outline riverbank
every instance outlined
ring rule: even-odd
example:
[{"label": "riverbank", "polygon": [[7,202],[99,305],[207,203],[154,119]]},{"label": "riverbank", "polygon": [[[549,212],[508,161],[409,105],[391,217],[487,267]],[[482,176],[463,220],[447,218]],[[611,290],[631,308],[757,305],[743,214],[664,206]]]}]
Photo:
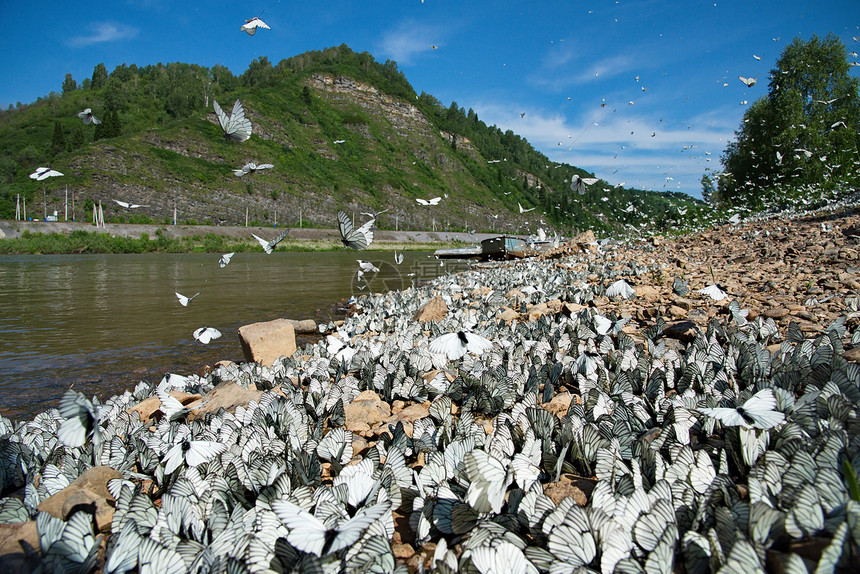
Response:
[{"label": "riverbank", "polygon": [[[259,245],[251,234],[272,240],[286,228],[190,225],[108,224],[103,228],[96,228],[92,224],[75,222],[57,222],[9,221],[0,221],[0,252],[1,253],[68,253],[91,252],[127,253],[161,251],[166,252],[185,252],[204,251],[211,252],[260,250]],[[401,231],[376,229],[369,251],[431,250],[478,242],[495,234],[439,231]],[[289,236],[276,247],[283,251],[327,251],[343,248],[338,229],[306,228],[289,228]]]},{"label": "riverbank", "polygon": [[[67,447],[53,439],[63,418],[51,414],[5,432],[14,449],[2,509],[21,520],[5,529],[39,547],[34,518],[39,508],[65,521],[87,521],[111,540],[87,539],[81,557],[100,544],[108,561],[137,546],[153,547],[167,561],[234,560],[252,569],[317,566],[343,571],[433,568],[435,560],[484,572],[490,563],[533,572],[583,566],[595,570],[705,571],[735,564],[768,571],[830,563],[834,572],[850,572],[858,557],[860,445],[860,356],[860,215],[853,209],[841,213],[745,222],[675,239],[598,246],[584,237],[536,260],[491,263],[417,287],[359,298],[332,337],[270,366],[226,364],[198,377],[165,379],[161,384],[193,412],[171,416],[149,383],[102,404],[105,448]],[[355,541],[341,548],[308,546],[303,526],[327,518]],[[438,337],[462,331],[486,338],[491,346],[479,354],[473,346],[459,359],[456,335],[439,350]],[[633,293],[620,296],[607,291],[623,279]],[[701,291],[713,284],[728,295],[719,300]],[[73,512],[83,501],[96,509],[93,515]],[[83,475],[88,486],[66,485]],[[41,548],[49,559],[63,549]],[[66,456],[75,464],[47,465]],[[173,453],[201,449],[184,459]],[[201,440],[225,445],[207,450]]]}]

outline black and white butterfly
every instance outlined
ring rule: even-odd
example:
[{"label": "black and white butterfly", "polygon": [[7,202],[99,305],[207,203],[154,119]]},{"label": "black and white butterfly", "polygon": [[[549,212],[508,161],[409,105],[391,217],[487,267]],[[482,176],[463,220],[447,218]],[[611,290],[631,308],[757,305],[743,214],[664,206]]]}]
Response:
[{"label": "black and white butterfly", "polygon": [[258,17],[255,17],[251,19],[247,19],[241,27],[241,31],[243,31],[252,36],[256,33],[257,28],[270,29],[270,27]]},{"label": "black and white butterfly", "polygon": [[196,294],[190,297],[187,297],[177,292],[175,292],[180,304],[183,306],[187,306],[194,298],[200,294],[199,292],[195,293]]},{"label": "black and white butterfly", "polygon": [[164,470],[165,474],[171,474],[184,462],[191,468],[208,461],[226,450],[226,446],[220,442],[200,440],[199,441],[186,439],[172,446],[167,452],[162,461],[165,465]]},{"label": "black and white butterfly", "polygon": [[125,209],[134,209],[142,207],[147,207],[147,205],[134,204],[115,199],[113,201]]},{"label": "black and white butterfly", "polygon": [[87,108],[77,114],[79,118],[81,118],[84,124],[89,125],[90,123],[97,124],[102,124],[101,120],[95,117],[91,109]]},{"label": "black and white butterfly", "polygon": [[416,203],[417,201],[420,205],[427,206],[433,206],[438,205],[442,198],[440,197],[434,197],[433,199],[427,200],[420,198],[416,198]]},{"label": "black and white butterfly", "polygon": [[289,229],[285,229],[277,238],[271,241],[268,241],[252,233],[252,236],[260,243],[264,250],[267,254],[271,254],[277,244],[287,237],[289,233]]},{"label": "black and white butterfly", "polygon": [[252,132],[252,126],[250,120],[245,117],[245,112],[240,100],[237,99],[233,106],[231,114],[229,118],[222,110],[217,100],[213,100],[213,105],[225,138],[229,141],[236,142],[243,142],[249,139]]},{"label": "black and white butterfly", "polygon": [[373,227],[375,220],[371,219],[357,229],[354,229],[353,225],[350,219],[344,211],[339,210],[337,215],[342,244],[351,249],[360,250],[367,248],[373,239]]},{"label": "black and white butterfly", "polygon": [[222,268],[226,267],[229,263],[232,257],[232,256],[236,253],[232,252],[231,253],[227,253],[223,254],[222,255],[219,261],[219,264],[221,268]]},{"label": "black and white butterfly", "polygon": [[492,348],[492,342],[482,336],[462,331],[453,333],[449,333],[436,338],[431,342],[429,347],[431,352],[433,353],[446,355],[449,360],[456,360],[460,358],[468,352],[478,355]]},{"label": "black and white butterfly", "polygon": [[64,176],[65,175],[60,172],[47,167],[38,167],[35,172],[31,173],[29,177],[38,181],[42,181],[50,177]]},{"label": "black and white butterfly", "polygon": [[363,508],[353,517],[338,524],[336,528],[329,529],[316,517],[290,502],[283,500],[271,501],[271,506],[276,515],[289,530],[287,541],[300,551],[319,556],[337,552],[352,545],[359,540],[366,530],[391,510],[390,504],[386,502]]},{"label": "black and white butterfly", "polygon": [[402,263],[404,259],[404,255],[402,252],[398,254],[395,250],[394,255],[394,260],[397,265],[403,264]]},{"label": "black and white butterfly", "polygon": [[245,164],[242,168],[236,169],[233,170],[235,176],[241,177],[250,173],[254,173],[259,170],[268,169],[274,168],[274,165],[269,163],[263,164],[257,164],[253,162],[250,162]]},{"label": "black and white butterfly", "polygon": [[738,77],[740,81],[744,83],[747,87],[753,87],[757,82],[757,76],[753,78],[745,77],[739,75]]},{"label": "black and white butterfly", "polygon": [[208,327],[203,327],[194,331],[193,335],[195,339],[204,344],[208,344],[210,341],[221,337],[221,332],[214,328]]},{"label": "black and white butterfly", "polygon": [[741,405],[734,408],[705,408],[699,410],[703,413],[718,420],[726,426],[751,426],[762,429],[772,428],[784,421],[785,415],[781,412],[776,410],[776,399],[771,389],[767,388],[759,391]]},{"label": "black and white butterfly", "polygon": [[92,436],[93,443],[97,445],[101,443],[101,429],[99,425],[100,413],[99,407],[92,404],[82,393],[69,389],[65,393],[61,399],[59,409],[62,416],[66,419],[60,426],[57,432],[58,437],[63,444],[70,447],[78,447],[84,444],[88,436]]}]

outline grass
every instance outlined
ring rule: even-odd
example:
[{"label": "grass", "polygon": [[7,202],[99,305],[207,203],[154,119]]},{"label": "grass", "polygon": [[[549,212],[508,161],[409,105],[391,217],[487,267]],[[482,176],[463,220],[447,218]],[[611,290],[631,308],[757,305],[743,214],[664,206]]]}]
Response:
[{"label": "grass", "polygon": [[[105,233],[76,230],[68,234],[58,233],[33,233],[26,231],[18,238],[0,240],[0,255],[25,254],[129,253],[180,253],[203,252],[217,253],[263,251],[257,242],[231,238],[211,233],[180,238],[169,238],[161,234],[151,237],[144,233],[137,238],[110,235]],[[302,240],[286,239],[277,246],[276,251],[297,252],[335,251],[344,249],[339,240],[318,239]],[[428,251],[456,246],[456,242],[397,242],[375,241],[367,251]]]}]

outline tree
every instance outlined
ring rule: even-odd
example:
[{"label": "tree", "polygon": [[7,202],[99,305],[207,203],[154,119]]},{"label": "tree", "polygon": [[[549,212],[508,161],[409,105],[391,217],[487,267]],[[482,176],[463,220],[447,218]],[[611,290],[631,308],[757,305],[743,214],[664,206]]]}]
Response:
[{"label": "tree", "polygon": [[839,194],[845,189],[860,182],[856,161],[860,160],[860,96],[858,92],[859,80],[850,76],[846,50],[840,39],[831,34],[823,39],[813,35],[809,42],[796,38],[783,52],[771,73],[768,96],[755,101],[748,109],[734,141],[729,144],[722,157],[726,173],[719,179],[718,192],[721,202],[734,205],[745,204],[760,207],[770,201],[785,201],[787,191],[800,189]]},{"label": "tree", "polygon": [[71,73],[67,73],[63,82],[62,87],[62,91],[64,95],[71,93],[77,89],[77,83],[74,79]]},{"label": "tree", "polygon": [[99,89],[107,82],[108,78],[108,74],[105,65],[102,63],[98,63],[95,67],[92,75],[91,84],[92,89]]},{"label": "tree", "polygon": [[65,151],[65,138],[62,127],[59,121],[55,121],[50,151],[50,156],[55,156]]},{"label": "tree", "polygon": [[77,122],[76,128],[73,130],[71,138],[69,144],[68,148],[70,151],[73,150],[78,149],[86,145],[86,139],[83,128],[83,124],[81,122]]}]

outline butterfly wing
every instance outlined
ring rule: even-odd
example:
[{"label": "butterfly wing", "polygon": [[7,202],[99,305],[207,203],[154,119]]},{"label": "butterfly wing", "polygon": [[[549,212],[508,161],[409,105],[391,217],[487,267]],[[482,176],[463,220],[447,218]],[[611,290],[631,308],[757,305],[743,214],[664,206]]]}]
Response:
[{"label": "butterfly wing", "polygon": [[492,342],[482,336],[471,333],[465,333],[467,341],[466,344],[466,350],[476,355],[479,355],[492,348]]},{"label": "butterfly wing", "polygon": [[296,548],[301,551],[321,556],[325,546],[326,526],[310,513],[306,512],[296,505],[285,500],[272,500],[271,506],[276,515],[289,530],[287,540]]},{"label": "butterfly wing", "polygon": [[228,265],[234,253],[230,253],[222,254],[221,259],[220,257],[219,264],[222,269],[223,268],[227,265]]},{"label": "butterfly wing", "polygon": [[[342,549],[353,545],[371,525],[382,518],[385,514],[390,512],[390,505],[387,501],[363,509],[352,518],[342,524],[338,528],[339,532],[332,542],[329,552],[334,553]],[[293,541],[288,537],[291,543]]]},{"label": "butterfly wing", "polygon": [[179,301],[182,306],[187,306],[190,299],[186,297],[177,292],[174,293],[177,297]]},{"label": "butterfly wing", "polygon": [[785,417],[783,413],[776,410],[776,399],[771,389],[767,388],[759,391],[744,403],[743,408],[746,414],[753,419],[756,427],[766,429],[773,427],[783,422]]},{"label": "butterfly wing", "polygon": [[445,355],[451,360],[457,360],[465,354],[467,349],[466,344],[462,341],[457,333],[450,333],[439,336],[430,343],[429,348],[432,353]]},{"label": "butterfly wing", "polygon": [[741,414],[734,408],[708,408],[700,409],[701,412],[720,421],[726,426],[736,426],[745,425],[746,422]]},{"label": "butterfly wing", "polygon": [[167,452],[162,462],[164,465],[164,471],[166,475],[173,473],[185,459],[183,452],[183,443],[181,442],[172,446]]},{"label": "butterfly wing", "polygon": [[226,446],[220,442],[200,440],[201,441],[190,441],[188,450],[185,453],[185,459],[189,467],[194,467],[208,461],[226,450]]},{"label": "butterfly wing", "polygon": [[252,236],[260,243],[264,250],[267,254],[271,254],[272,250],[272,249],[268,241],[252,233]]},{"label": "butterfly wing", "polygon": [[225,136],[229,141],[238,142],[243,142],[250,138],[252,127],[250,120],[246,118],[244,109],[240,100],[236,99],[231,114],[227,122],[227,126],[224,130]]},{"label": "butterfly wing", "polygon": [[213,106],[220,125],[222,129],[226,133],[228,123],[229,119],[222,109],[217,101],[213,99]]}]

